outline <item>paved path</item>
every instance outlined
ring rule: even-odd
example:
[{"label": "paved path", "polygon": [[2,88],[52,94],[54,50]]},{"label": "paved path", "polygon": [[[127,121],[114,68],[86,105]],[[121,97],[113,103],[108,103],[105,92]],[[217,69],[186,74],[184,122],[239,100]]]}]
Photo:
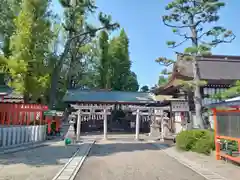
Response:
[{"label": "paved path", "polygon": [[102,141],[93,145],[93,146],[88,157],[81,168],[76,177],[75,180],[142,180],[206,180],[204,178],[194,172],[167,155],[162,151],[157,148],[151,144],[147,143],[139,142],[132,142],[134,143],[123,141],[125,142],[104,142]]},{"label": "paved path", "polygon": [[222,160],[216,161],[218,160],[215,160],[214,152],[212,156],[207,156],[200,154],[192,152],[181,152],[177,151],[175,147],[171,147],[164,150],[167,154],[177,159],[186,165],[196,170],[203,175],[209,179],[220,180],[239,180],[240,174],[240,166],[234,165],[230,163],[228,163]]},{"label": "paved path", "polygon": [[76,152],[79,146],[65,146],[62,140],[61,142],[56,142],[46,146],[28,150],[26,151],[20,151],[15,153],[7,154],[0,155],[0,180],[35,180],[33,179],[40,180],[51,180],[58,172],[75,152]]}]

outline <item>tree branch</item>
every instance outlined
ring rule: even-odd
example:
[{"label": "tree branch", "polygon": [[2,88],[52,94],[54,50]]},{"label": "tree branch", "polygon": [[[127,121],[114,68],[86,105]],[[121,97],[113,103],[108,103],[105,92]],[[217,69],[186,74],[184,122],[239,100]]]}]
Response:
[{"label": "tree branch", "polygon": [[173,64],[174,62],[175,64],[175,61],[170,59],[168,59],[164,57],[160,57],[155,60],[155,61],[161,65],[168,67],[169,66]]},{"label": "tree branch", "polygon": [[187,33],[182,34],[179,32],[175,32],[176,35],[183,37],[186,39],[190,39],[191,37],[187,35]]},{"label": "tree branch", "polygon": [[165,25],[172,28],[182,28],[180,29],[184,28],[188,28],[192,26],[188,25],[178,25],[180,26],[176,25],[172,25],[167,23],[166,20],[163,19],[163,21],[164,25]]},{"label": "tree branch", "polygon": [[211,31],[207,31],[203,33],[197,37],[197,39],[201,39],[201,38],[206,35]]},{"label": "tree branch", "polygon": [[[108,28],[106,26],[102,26],[102,27],[97,28],[91,31],[89,31],[82,33],[76,35],[69,39],[69,41],[73,41],[72,40],[77,38],[91,33],[95,33],[99,31]],[[110,27],[118,27],[118,23],[114,23],[110,25],[108,26]]]},{"label": "tree branch", "polygon": [[180,46],[187,41],[189,40],[187,39],[186,37],[183,41],[177,44],[173,44],[170,46],[168,47],[171,48],[175,48],[179,46]]},{"label": "tree branch", "polygon": [[217,39],[219,38],[214,39],[211,43],[207,43],[211,46],[215,46],[221,43],[230,43],[237,37],[235,36],[237,35],[233,34],[232,33],[231,38],[230,40],[224,40],[224,38],[222,39]]}]

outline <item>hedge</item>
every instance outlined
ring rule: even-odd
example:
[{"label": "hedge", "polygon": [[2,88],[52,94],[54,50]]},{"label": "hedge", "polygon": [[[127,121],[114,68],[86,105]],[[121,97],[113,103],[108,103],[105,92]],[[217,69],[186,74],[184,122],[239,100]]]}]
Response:
[{"label": "hedge", "polygon": [[[176,145],[178,149],[186,151],[192,151],[208,155],[214,150],[215,150],[214,133],[213,131],[205,130],[193,129],[195,130],[189,130],[183,131],[178,134],[176,138]],[[236,141],[227,141],[230,146],[227,148],[229,148],[234,151],[238,151],[238,145]],[[224,141],[226,140],[221,140],[222,144],[224,144]],[[224,145],[222,148],[225,149]]]},{"label": "hedge", "polygon": [[189,130],[183,131],[178,134],[176,138],[176,144],[177,148],[186,151],[192,151],[205,154],[208,155],[210,154],[213,149],[214,151],[215,146],[214,141],[214,136],[213,132],[206,130],[199,130],[193,129],[195,130]]}]

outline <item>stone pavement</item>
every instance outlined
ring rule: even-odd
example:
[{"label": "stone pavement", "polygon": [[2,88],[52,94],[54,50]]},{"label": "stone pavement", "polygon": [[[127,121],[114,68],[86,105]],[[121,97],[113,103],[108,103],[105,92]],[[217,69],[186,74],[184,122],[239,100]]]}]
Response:
[{"label": "stone pavement", "polygon": [[127,140],[122,141],[118,140],[119,141],[99,141],[95,144],[93,146],[88,156],[83,165],[76,176],[75,180],[141,180],[204,180],[206,179],[169,156],[151,143],[144,142],[126,141]]},{"label": "stone pavement", "polygon": [[78,149],[80,145],[65,146],[63,140],[58,142],[51,143],[46,146],[44,146],[24,151],[14,152],[16,153],[4,154],[0,155],[0,180],[35,180],[33,179],[42,180],[51,180],[72,156]]},{"label": "stone pavement", "polygon": [[52,180],[74,180],[77,173],[78,173],[79,169],[83,164],[83,163],[87,156],[90,151],[91,148],[95,141],[85,141],[82,145],[73,156],[55,176]]},{"label": "stone pavement", "polygon": [[162,150],[170,156],[176,159],[187,166],[193,169],[204,176],[208,179],[221,180],[239,180],[240,176],[240,167],[236,165],[231,164],[224,161],[219,161],[215,160],[215,156],[214,155],[210,156],[206,156],[201,154],[199,154],[192,152],[181,152],[177,151],[175,147],[173,147]]}]

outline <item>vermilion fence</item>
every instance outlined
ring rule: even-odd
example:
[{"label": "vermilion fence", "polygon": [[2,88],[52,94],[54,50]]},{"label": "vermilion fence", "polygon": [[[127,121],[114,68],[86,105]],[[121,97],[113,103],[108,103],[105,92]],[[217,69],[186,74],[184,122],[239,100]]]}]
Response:
[{"label": "vermilion fence", "polygon": [[4,126],[17,125],[26,125],[24,126],[33,125],[43,125],[47,124],[48,126],[48,134],[50,134],[52,130],[52,123],[55,123],[55,132],[59,132],[61,124],[61,116],[53,115],[45,115],[44,117],[44,112],[48,110],[48,106],[44,105],[34,104],[24,104],[18,103],[20,104],[14,103],[0,103],[0,125]]},{"label": "vermilion fence", "polygon": [[0,125],[35,125],[45,124],[43,113],[44,111],[48,110],[48,107],[44,105],[34,104],[26,104],[6,103],[0,103]]},{"label": "vermilion fence", "polygon": [[[239,108],[233,109],[227,109],[229,108],[221,109],[213,108],[212,111],[213,111],[215,136],[216,157],[217,160],[219,160],[222,158],[224,158],[240,163],[240,112]],[[222,152],[221,144],[221,140],[235,141],[238,145],[238,152],[235,152],[235,155],[231,154],[231,155],[223,151]]]}]

